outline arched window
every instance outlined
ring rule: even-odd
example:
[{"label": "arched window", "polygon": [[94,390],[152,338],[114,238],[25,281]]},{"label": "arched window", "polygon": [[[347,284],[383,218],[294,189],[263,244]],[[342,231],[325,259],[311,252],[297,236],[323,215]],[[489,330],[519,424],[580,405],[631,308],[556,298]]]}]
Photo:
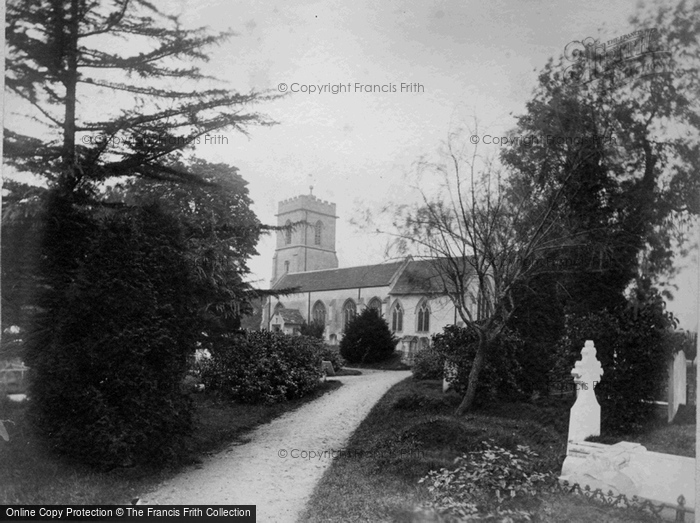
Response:
[{"label": "arched window", "polygon": [[430,332],[430,310],[427,301],[425,301],[419,305],[417,315],[417,332]]},{"label": "arched window", "polygon": [[350,299],[346,301],[343,307],[343,322],[344,328],[347,328],[348,324],[353,320],[356,315],[356,306],[354,301]]},{"label": "arched window", "polygon": [[284,309],[284,307],[282,303],[280,302],[278,302],[275,307],[274,310],[273,315],[278,313],[281,309]]},{"label": "arched window", "polygon": [[319,325],[325,325],[326,321],[326,310],[325,306],[322,301],[318,301],[314,304],[312,312],[313,322]]},{"label": "arched window", "polygon": [[316,222],[315,227],[314,244],[316,245],[320,245],[321,243],[321,235],[323,223],[320,220]]},{"label": "arched window", "polygon": [[370,300],[367,307],[376,311],[378,315],[382,316],[382,303],[380,299],[376,297],[375,297]]},{"label": "arched window", "polygon": [[289,245],[291,243],[292,237],[291,221],[287,220],[284,226],[288,228],[285,231],[285,244]]},{"label": "arched window", "polygon": [[289,261],[285,261],[284,264],[284,272],[286,275],[289,271],[290,263]]},{"label": "arched window", "polygon": [[392,330],[396,332],[403,330],[403,309],[398,301],[394,305],[392,312]]}]

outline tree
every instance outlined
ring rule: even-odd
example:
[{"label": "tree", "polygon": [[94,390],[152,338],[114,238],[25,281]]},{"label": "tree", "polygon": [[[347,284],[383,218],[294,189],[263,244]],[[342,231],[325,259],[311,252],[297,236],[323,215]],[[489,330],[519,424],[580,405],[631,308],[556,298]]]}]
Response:
[{"label": "tree", "polygon": [[[441,282],[442,292],[450,297],[460,318],[469,332],[476,340],[476,348],[464,397],[457,410],[461,414],[472,408],[480,374],[487,356],[505,330],[516,308],[515,293],[519,286],[525,285],[547,268],[541,261],[551,253],[566,246],[580,245],[578,236],[570,234],[561,224],[565,211],[563,195],[566,183],[556,190],[543,190],[533,186],[511,186],[493,161],[479,156],[479,145],[468,148],[461,140],[461,133],[451,133],[440,162],[423,161],[418,164],[419,174],[429,173],[433,188],[437,179],[443,181],[432,195],[421,189],[422,202],[415,204],[406,204],[393,208],[396,246],[399,250],[409,250],[431,261],[435,278]],[[572,166],[579,166],[588,160],[583,150],[570,156]],[[468,132],[478,136],[478,128]],[[574,177],[573,169],[565,182]]]},{"label": "tree", "polygon": [[[126,192],[119,193],[121,200],[111,190],[105,198],[105,182],[110,178],[138,178],[158,181],[162,187],[174,181],[211,186],[201,193],[228,192],[225,168],[218,177],[208,175],[200,160],[183,161],[180,153],[210,133],[231,128],[245,133],[250,125],[274,123],[258,113],[245,111],[252,105],[275,97],[266,93],[239,94],[222,88],[201,88],[201,82],[215,82],[194,66],[180,66],[178,62],[208,59],[206,50],[225,41],[232,33],[209,34],[204,28],[187,30],[173,17],[146,0],[110,0],[102,3],[83,0],[11,0],[7,7],[7,35],[6,86],[9,98],[23,111],[37,136],[26,135],[16,119],[5,131],[4,151],[7,163],[20,172],[37,175],[38,187],[19,182],[7,182],[3,220],[3,287],[14,290],[3,296],[4,307],[16,319],[21,309],[30,310],[39,288],[49,283],[22,263],[40,249],[50,205],[48,191],[55,191],[73,204],[114,208],[145,198],[126,198]],[[245,259],[263,229],[247,228],[250,238],[238,235],[240,252],[236,261],[241,274],[246,274]],[[132,191],[154,192],[143,184],[126,182]],[[98,111],[90,101],[108,99],[110,104],[100,103]],[[132,47],[118,44],[128,39]],[[200,204],[199,215],[206,214]],[[5,254],[17,250],[18,256]],[[22,247],[16,250],[19,237]],[[191,187],[182,191],[198,191]]]},{"label": "tree", "polygon": [[[194,89],[201,80],[212,80],[195,67],[177,67],[177,60],[208,60],[205,49],[226,40],[232,33],[209,34],[203,29],[185,30],[176,17],[168,15],[146,0],[112,0],[104,3],[85,0],[12,0],[7,8],[8,42],[6,85],[12,96],[25,102],[31,110],[27,116],[48,126],[49,132],[60,134],[47,142],[10,129],[5,132],[5,156],[19,170],[38,174],[63,194],[94,196],[98,185],[113,176],[137,176],[169,180],[196,179],[163,159],[191,145],[200,137],[218,130],[232,128],[244,132],[248,125],[273,123],[258,114],[242,112],[247,105],[269,99],[270,95],[253,92],[246,94],[232,93],[225,89]],[[104,115],[107,108],[101,103],[99,120],[80,113],[79,100],[105,99],[109,91],[119,107],[120,95],[129,106],[112,115]],[[141,52],[123,54],[115,50],[115,43],[128,39],[140,46]]]},{"label": "tree", "polygon": [[[700,116],[693,100],[699,95],[694,80],[698,75],[698,45],[696,36],[700,28],[700,8],[684,2],[671,7],[656,6],[631,20],[634,28],[640,31],[641,55],[625,61],[610,61],[611,51],[598,42],[572,42],[560,62],[551,61],[542,71],[535,93],[510,137],[527,137],[532,140],[505,148],[501,160],[512,169],[511,184],[559,187],[572,168],[567,161],[571,150],[589,149],[590,156],[564,194],[569,211],[564,225],[572,231],[587,231],[585,250],[563,250],[552,253],[547,263],[555,269],[515,293],[520,304],[510,323],[527,341],[528,352],[546,360],[562,335],[566,314],[585,316],[602,310],[615,311],[625,307],[632,285],[645,295],[674,275],[674,251],[686,252],[685,226],[699,211],[700,180],[693,173],[700,167],[697,140],[690,137],[699,130]],[[640,66],[657,66],[653,75],[640,75]],[[661,294],[669,299],[673,297],[668,285]]]},{"label": "tree", "polygon": [[[30,410],[32,422],[54,450],[102,468],[132,465],[137,462],[161,463],[176,458],[192,425],[192,407],[189,398],[181,393],[180,385],[187,371],[188,356],[192,353],[198,325],[198,316],[189,295],[197,290],[185,253],[185,234],[177,221],[154,206],[136,210],[125,209],[98,217],[57,197],[52,203],[51,214],[57,218],[49,222],[46,232],[48,238],[41,270],[55,282],[55,291],[41,293],[39,304],[41,308],[27,341],[26,360],[30,367]],[[69,250],[67,238],[75,240]]]},{"label": "tree", "polygon": [[[190,408],[179,390],[179,381],[187,370],[187,357],[206,328],[209,333],[232,326],[254,292],[243,280],[262,227],[251,210],[245,183],[232,167],[183,158],[182,152],[208,134],[227,128],[245,132],[249,125],[274,123],[246,107],[273,97],[262,93],[241,94],[218,88],[201,88],[201,81],[215,81],[193,66],[180,67],[182,60],[207,60],[206,49],[225,40],[231,33],[209,34],[204,29],[184,30],[177,19],[146,0],[30,0],[26,2],[12,0],[7,7],[8,49],[6,84],[11,100],[18,102],[28,119],[45,127],[33,137],[16,127],[5,131],[6,160],[18,171],[37,175],[38,188],[15,183],[9,186],[11,206],[3,214],[3,232],[16,227],[8,239],[19,242],[22,229],[33,232],[35,244],[10,259],[11,267],[3,267],[3,286],[20,273],[25,253],[37,253],[40,261],[32,278],[25,278],[12,295],[20,312],[28,303],[36,312],[26,350],[33,374],[32,402],[37,426],[46,425],[57,447],[92,462],[108,461],[117,464],[174,447],[158,444],[159,439],[181,435],[189,428]],[[57,417],[56,404],[70,405],[76,415]],[[75,439],[75,431],[95,422],[101,425]],[[106,93],[111,97],[95,111],[90,100],[105,100]],[[119,189],[104,183],[115,178],[123,182]],[[114,45],[128,38],[129,46]],[[122,422],[127,413],[135,422]]]},{"label": "tree", "polygon": [[392,355],[398,341],[390,330],[388,325],[375,309],[366,308],[347,325],[344,335],[340,343],[340,354],[347,361],[353,363],[372,363],[386,360]]},{"label": "tree", "polygon": [[249,258],[257,254],[256,245],[265,228],[250,207],[252,203],[248,193],[247,184],[236,168],[225,164],[212,164],[196,157],[170,165],[172,169],[186,171],[202,180],[204,184],[175,184],[165,181],[133,178],[106,191],[106,200],[137,207],[157,204],[181,224],[186,233],[186,255],[192,269],[197,286],[194,295],[202,321],[201,330],[207,333],[206,341],[215,341],[218,335],[226,334],[239,329],[241,316],[249,312],[251,301],[261,294],[244,279],[250,272],[247,263]]},{"label": "tree", "polygon": [[[434,194],[421,191],[421,204],[393,207],[398,250],[413,250],[435,262],[434,266],[465,325],[476,333],[479,344],[470,373],[468,389],[457,411],[462,413],[471,407],[483,361],[497,337],[509,323],[521,327],[529,322],[528,305],[558,301],[582,312],[624,306],[626,289],[631,283],[648,287],[654,277],[672,272],[672,244],[683,240],[682,232],[672,225],[698,212],[700,149],[692,137],[700,128],[700,115],[692,101],[697,94],[698,53],[696,36],[700,27],[700,6],[681,3],[673,8],[659,8],[654,17],[632,20],[635,27],[649,29],[653,19],[660,30],[659,45],[670,51],[670,59],[664,54],[666,71],[648,78],[632,77],[623,84],[612,70],[603,73],[598,83],[588,84],[582,81],[583,62],[550,61],[541,75],[538,89],[510,138],[513,145],[502,152],[500,170],[493,160],[480,157],[477,145],[470,151],[459,141],[459,133],[452,133],[440,162],[419,161],[419,171],[444,182]],[[562,332],[564,306],[561,313],[545,323],[549,332]],[[693,131],[688,135],[669,136],[669,121]],[[660,58],[656,48],[649,58],[653,63]],[[619,67],[633,69],[628,62]],[[469,133],[479,137],[478,128]]]}]

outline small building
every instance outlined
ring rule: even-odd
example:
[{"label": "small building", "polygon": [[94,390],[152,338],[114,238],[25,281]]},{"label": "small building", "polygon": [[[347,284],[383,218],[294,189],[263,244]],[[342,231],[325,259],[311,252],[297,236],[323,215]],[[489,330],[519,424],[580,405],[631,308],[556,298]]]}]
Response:
[{"label": "small building", "polygon": [[270,321],[270,330],[287,334],[299,334],[302,326],[306,321],[298,309],[289,309],[282,307],[278,307],[275,312]]}]

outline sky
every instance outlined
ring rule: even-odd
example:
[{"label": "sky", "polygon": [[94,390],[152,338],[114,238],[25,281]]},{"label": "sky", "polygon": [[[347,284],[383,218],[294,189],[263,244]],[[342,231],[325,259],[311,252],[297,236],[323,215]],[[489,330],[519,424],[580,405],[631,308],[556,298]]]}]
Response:
[{"label": "sky", "polygon": [[[606,40],[632,31],[627,19],[636,11],[630,0],[557,1],[515,0],[304,1],[175,0],[167,4],[173,13],[179,13],[184,27],[207,26],[216,32],[231,29],[237,34],[212,50],[204,71],[216,75],[224,86],[241,92],[285,89],[286,96],[253,108],[280,123],[272,127],[251,127],[249,137],[233,132],[223,133],[225,142],[197,146],[196,154],[208,160],[235,165],[248,182],[253,208],[262,222],[275,224],[278,201],[311,191],[318,197],[337,204],[337,253],[341,267],[385,262],[386,238],[371,235],[351,222],[369,211],[376,211],[388,202],[400,202],[413,197],[405,179],[421,156],[434,154],[451,131],[477,119],[482,133],[498,136],[515,126],[515,116],[523,113],[540,71],[550,57],[557,58],[569,42],[592,36]],[[683,291],[673,302],[686,328],[696,330],[698,283],[697,269],[687,260],[678,263],[690,265],[680,278]],[[274,238],[266,237],[258,246],[259,255],[250,261],[254,281],[266,288],[271,275]],[[385,92],[366,92],[365,85],[384,86]],[[312,86],[325,86],[325,92],[300,92]],[[350,88],[336,94],[329,92],[339,83]],[[402,83],[414,87],[401,92]],[[490,152],[497,153],[497,145],[490,145]]]}]

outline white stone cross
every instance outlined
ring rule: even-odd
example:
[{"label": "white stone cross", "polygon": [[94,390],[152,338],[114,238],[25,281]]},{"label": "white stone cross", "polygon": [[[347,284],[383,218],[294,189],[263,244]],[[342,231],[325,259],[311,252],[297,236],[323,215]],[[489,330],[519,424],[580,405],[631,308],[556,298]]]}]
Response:
[{"label": "white stone cross", "polygon": [[570,412],[570,419],[568,441],[584,441],[587,437],[600,435],[600,407],[595,396],[594,387],[599,381],[603,373],[602,367],[596,356],[596,349],[592,340],[587,340],[584,347],[581,351],[582,358],[575,365],[571,372],[577,387],[577,398]]}]

